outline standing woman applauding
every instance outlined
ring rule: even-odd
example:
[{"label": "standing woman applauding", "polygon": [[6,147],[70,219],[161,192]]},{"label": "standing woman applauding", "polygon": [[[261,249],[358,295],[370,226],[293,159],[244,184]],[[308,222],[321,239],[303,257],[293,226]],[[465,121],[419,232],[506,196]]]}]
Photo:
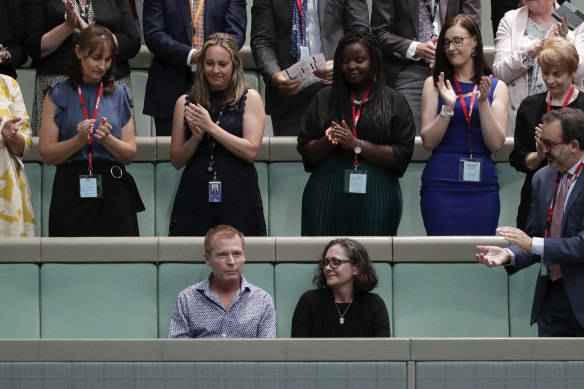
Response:
[{"label": "standing woman applauding", "polygon": [[333,85],[320,90],[304,114],[297,148],[302,156],[305,170],[312,172],[304,191],[302,203],[302,235],[396,235],[402,212],[402,196],[399,179],[404,174],[413,153],[415,130],[413,115],[404,96],[385,85],[380,51],[369,29],[360,28],[349,31],[339,42],[334,57]]},{"label": "standing woman applauding", "polygon": [[145,210],[135,183],[124,167],[134,159],[136,151],[132,113],[133,102],[128,87],[114,84],[114,77],[111,69],[112,59],[116,52],[116,44],[113,34],[104,27],[93,25],[81,32],[71,63],[69,80],[53,84],[45,95],[39,145],[39,150],[44,164],[57,165],[49,214],[49,236],[139,236],[136,212]]},{"label": "standing woman applauding", "polygon": [[436,61],[432,76],[425,81],[422,96],[422,126],[421,135],[424,148],[433,152],[422,174],[421,209],[427,235],[494,235],[498,222],[500,207],[498,179],[491,154],[500,149],[504,142],[508,111],[508,97],[506,84],[489,75],[491,70],[484,58],[480,29],[474,20],[466,15],[456,15],[444,24],[437,42]]}]

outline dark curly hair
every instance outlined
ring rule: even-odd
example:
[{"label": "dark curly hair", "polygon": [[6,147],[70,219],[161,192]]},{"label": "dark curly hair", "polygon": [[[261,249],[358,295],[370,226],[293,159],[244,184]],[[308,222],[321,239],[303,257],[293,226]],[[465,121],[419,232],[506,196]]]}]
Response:
[{"label": "dark curly hair", "polygon": [[337,46],[334,57],[332,90],[330,95],[329,108],[327,115],[323,120],[322,125],[328,126],[333,119],[339,123],[344,119],[351,129],[353,127],[352,121],[351,110],[352,103],[350,100],[351,90],[349,85],[345,79],[342,69],[343,59],[343,51],[344,47],[351,44],[360,43],[368,50],[370,57],[370,61],[372,84],[372,89],[370,95],[370,113],[372,121],[377,124],[379,128],[390,128],[391,109],[390,100],[385,84],[382,55],[377,42],[370,29],[362,27],[348,31],[340,40]]},{"label": "dark curly hair", "polygon": [[327,252],[332,246],[339,245],[343,248],[347,258],[353,261],[353,265],[357,267],[358,273],[353,280],[353,285],[355,293],[369,292],[377,286],[378,282],[378,278],[370,260],[368,253],[361,243],[353,239],[345,238],[339,238],[331,241],[325,247],[320,260],[314,274],[313,283],[319,289],[327,287],[326,278],[323,272],[322,262]]},{"label": "dark curly hair", "polygon": [[458,25],[466,29],[471,37],[475,37],[477,43],[475,51],[476,55],[473,57],[474,73],[472,80],[474,84],[479,84],[483,76],[492,74],[492,69],[484,57],[482,37],[480,29],[478,25],[472,17],[462,14],[458,14],[448,19],[442,27],[436,44],[435,57],[435,63],[432,74],[435,87],[437,85],[440,72],[444,72],[445,80],[453,80],[454,70],[452,65],[446,56],[444,46],[445,34],[449,28]]},{"label": "dark curly hair", "polygon": [[[94,53],[99,52],[105,48],[108,48],[112,57],[117,53],[118,49],[113,35],[108,28],[95,24],[89,26],[82,31],[79,36],[78,45],[85,59]],[[74,49],[70,61],[68,74],[70,84],[75,88],[80,85],[83,79],[82,68],[80,60],[76,54]],[[101,81],[103,83],[104,95],[112,94],[115,88],[114,82],[115,80],[111,65],[105,73]]]}]

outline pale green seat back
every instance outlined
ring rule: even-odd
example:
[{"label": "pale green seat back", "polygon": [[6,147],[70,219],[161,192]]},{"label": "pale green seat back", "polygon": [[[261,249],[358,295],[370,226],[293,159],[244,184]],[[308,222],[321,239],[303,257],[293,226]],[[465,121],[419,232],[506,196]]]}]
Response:
[{"label": "pale green seat back", "polygon": [[403,200],[403,209],[401,221],[397,233],[398,236],[425,236],[426,234],[421,213],[420,201],[421,176],[425,167],[425,163],[410,163],[403,177],[399,179]]},{"label": "pale green seat back", "polygon": [[499,272],[473,263],[408,264],[395,264],[393,271],[394,279],[393,290],[394,336],[399,337],[509,337],[509,320],[507,298],[507,274],[503,271]]},{"label": "pale green seat back", "polygon": [[302,197],[305,186],[310,174],[306,173],[301,162],[272,162],[269,166],[269,180],[270,236],[300,236],[301,228]]},{"label": "pale green seat back", "polygon": [[145,211],[137,213],[140,236],[155,236],[155,217],[154,168],[154,164],[149,162],[134,162],[126,167],[128,172],[132,175],[137,185],[140,195],[145,207]]},{"label": "pale green seat back", "polygon": [[115,264],[61,264],[49,263],[41,266],[41,338],[156,338],[158,333],[157,322],[157,266],[149,263]]},{"label": "pale green seat back", "polygon": [[155,165],[155,210],[156,236],[168,236],[169,223],[173,205],[183,169],[177,170],[174,168],[170,162],[162,162]]},{"label": "pale green seat back", "polygon": [[[538,337],[538,332],[537,324],[530,326],[531,311],[535,289],[536,282],[540,268],[539,263],[537,263],[508,277],[509,289],[509,303],[510,337]],[[501,272],[505,273],[503,269],[500,269]]]},{"label": "pale green seat back", "polygon": [[524,173],[516,171],[508,162],[501,162],[495,164],[499,182],[499,192],[501,204],[501,208],[498,226],[516,226],[516,222],[517,212],[520,201],[521,190],[526,176]]},{"label": "pale green seat back", "polygon": [[32,116],[32,108],[34,96],[35,85],[36,69],[17,69],[17,81],[19,85],[27,111],[29,118]]},{"label": "pale green seat back", "polygon": [[269,181],[268,183],[269,170],[268,163],[264,162],[256,162],[254,163],[258,176],[258,181],[263,207],[265,221],[266,223],[267,231],[269,231],[269,209],[270,211],[269,202]]},{"label": "pale green seat back", "polygon": [[0,339],[27,339],[40,337],[39,287],[39,268],[37,264],[22,263],[14,264],[0,264]]},{"label": "pale green seat back", "polygon": [[152,136],[153,132],[153,121],[150,116],[143,114],[146,84],[148,72],[144,70],[132,70],[131,74],[132,90],[132,94],[134,107],[136,134],[138,136]]},{"label": "pale green seat back", "polygon": [[[171,316],[179,293],[191,285],[201,282],[209,276],[212,271],[210,267],[205,264],[197,263],[162,263],[158,269],[158,280],[159,284],[158,293],[158,300],[159,306],[158,315],[158,337],[163,338],[168,337],[168,332]],[[274,300],[274,266],[270,263],[246,263],[244,266],[243,274],[247,281],[261,288],[271,295]]]},{"label": "pale green seat back", "polygon": [[42,169],[40,163],[32,162],[25,162],[24,165],[30,188],[32,199],[35,221],[36,219],[36,225],[35,236],[41,236],[42,213]]},{"label": "pale green seat back", "polygon": [[53,165],[42,165],[42,185],[41,214],[41,218],[42,236],[49,236],[49,212],[52,195],[52,192],[54,177],[57,168]]},{"label": "pale green seat back", "polygon": [[[312,283],[313,275],[316,268],[316,263],[283,263],[276,265],[275,270],[276,299],[277,319],[277,329],[278,337],[290,337],[293,314],[299,299],[304,292],[316,288]],[[388,263],[374,263],[374,267],[378,276],[379,282],[378,287],[372,291],[378,294],[383,298],[386,305],[391,323],[392,311],[392,283],[391,268]]]}]

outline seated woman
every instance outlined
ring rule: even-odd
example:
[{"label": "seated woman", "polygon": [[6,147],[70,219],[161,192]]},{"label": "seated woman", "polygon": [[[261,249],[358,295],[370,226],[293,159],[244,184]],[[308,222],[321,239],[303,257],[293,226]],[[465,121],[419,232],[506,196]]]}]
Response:
[{"label": "seated woman", "polygon": [[[560,5],[553,0],[522,0],[523,7],[507,12],[501,20],[495,36],[495,56],[493,64],[494,75],[502,80],[508,85],[510,105],[506,134],[509,137],[514,135],[517,110],[523,99],[529,96],[546,91],[545,83],[542,78],[542,73],[536,59],[546,40],[552,37],[559,36],[564,38],[577,45],[578,51],[584,56],[584,24],[573,31],[569,31],[566,17],[559,22],[551,15]],[[584,77],[584,58],[581,58],[579,68],[575,76],[575,87],[582,89],[582,81]]]},{"label": "seated woman", "polygon": [[206,39],[197,60],[198,71],[194,73],[193,87],[189,95],[183,95],[177,100],[174,111],[170,153],[173,166],[177,169],[185,166],[173,206],[169,229],[169,236],[204,236],[207,230],[219,224],[230,224],[247,236],[266,236],[266,228],[256,169],[253,162],[258,153],[262,140],[265,121],[265,114],[261,97],[257,91],[245,88],[241,60],[238,55],[238,45],[231,35],[224,33],[214,33]]},{"label": "seated woman", "polygon": [[0,127],[1,131],[0,148],[0,173],[2,183],[0,191],[0,236],[35,236],[35,222],[31,194],[26,173],[22,161],[23,156],[32,146],[31,130],[29,124],[29,119],[18,83],[13,78],[0,74]]},{"label": "seated woman", "polygon": [[302,235],[396,235],[402,212],[402,196],[399,180],[403,175],[411,159],[414,147],[415,129],[414,119],[406,99],[398,92],[385,85],[380,51],[370,30],[361,28],[350,31],[340,40],[335,53],[333,85],[320,90],[309,106],[303,118],[301,130],[298,137],[298,150],[302,156],[305,170],[312,172],[304,191],[302,203]]},{"label": "seated woman", "polygon": [[360,243],[352,239],[341,238],[333,240],[327,244],[314,275],[313,282],[318,289],[305,292],[298,301],[292,320],[292,337],[391,337],[390,330],[389,316],[384,302],[379,295],[369,292],[377,286],[378,279],[367,252]]},{"label": "seated woman", "polygon": [[49,216],[49,236],[139,236],[137,213],[145,209],[133,178],[125,169],[125,165],[130,164],[136,153],[132,112],[133,103],[128,87],[114,84],[114,77],[111,69],[112,59],[116,52],[116,45],[113,34],[105,27],[92,25],[81,32],[71,60],[68,81],[59,82],[51,85],[44,99],[43,113],[39,143],[39,150],[43,163],[57,166],[54,181]]},{"label": "seated woman", "polygon": [[422,125],[421,136],[424,148],[433,152],[422,173],[421,201],[421,211],[427,235],[494,235],[498,222],[500,207],[498,177],[491,154],[500,149],[505,141],[505,129],[508,111],[508,96],[505,83],[490,76],[491,70],[484,57],[480,28],[470,16],[459,14],[446,21],[438,38],[436,49],[436,60],[432,75],[425,82],[422,94]]},{"label": "seated woman", "polygon": [[578,68],[579,56],[575,46],[564,38],[555,37],[547,39],[537,57],[538,62],[547,91],[536,94],[525,98],[519,107],[517,114],[514,138],[514,147],[509,158],[510,164],[518,171],[526,173],[526,177],[521,192],[521,198],[517,218],[517,227],[525,231],[531,204],[531,182],[534,174],[541,168],[547,165],[545,152],[551,145],[542,143],[540,125],[542,116],[548,112],[566,107],[577,108],[584,110],[584,95],[573,84],[573,80]]}]

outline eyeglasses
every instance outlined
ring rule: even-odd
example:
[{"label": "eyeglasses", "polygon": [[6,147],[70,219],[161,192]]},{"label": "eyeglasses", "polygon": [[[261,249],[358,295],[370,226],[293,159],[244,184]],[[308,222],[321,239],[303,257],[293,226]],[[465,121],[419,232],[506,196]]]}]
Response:
[{"label": "eyeglasses", "polygon": [[472,38],[469,36],[465,36],[467,37],[455,37],[451,40],[445,39],[444,42],[444,50],[447,50],[450,46],[452,43],[454,46],[455,47],[461,47],[463,44],[465,38]]},{"label": "eyeglasses", "polygon": [[335,258],[331,259],[322,259],[320,262],[321,267],[324,269],[327,265],[331,267],[331,269],[336,269],[343,263],[352,263],[355,261],[349,260],[343,260]]},{"label": "eyeglasses", "polygon": [[563,142],[554,142],[550,140],[544,138],[540,138],[541,141],[543,146],[546,151],[551,151],[552,148],[561,144],[563,144]]}]

